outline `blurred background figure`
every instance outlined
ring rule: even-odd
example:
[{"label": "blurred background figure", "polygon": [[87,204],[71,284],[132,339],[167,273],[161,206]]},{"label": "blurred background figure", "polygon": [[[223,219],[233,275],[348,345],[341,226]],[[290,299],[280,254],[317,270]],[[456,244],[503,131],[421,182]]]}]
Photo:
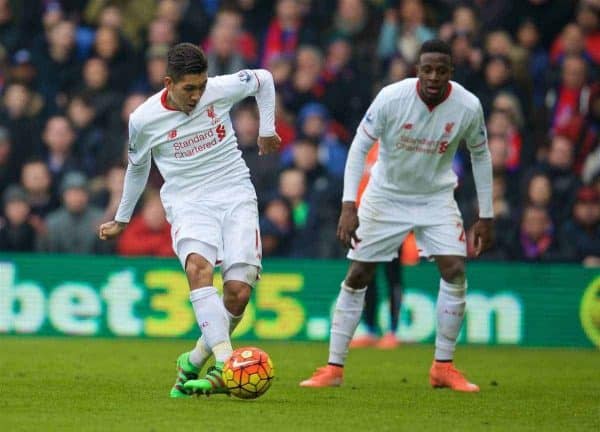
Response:
[{"label": "blurred background figure", "polygon": [[158,191],[150,189],[145,192],[143,200],[143,204],[139,214],[135,215],[117,242],[117,253],[121,255],[156,256],[174,256],[171,240],[171,228],[166,219],[165,214]]},{"label": "blurred background figure", "polygon": [[10,185],[4,192],[2,196],[3,209],[2,213],[4,216],[0,221],[0,251],[21,252],[31,252],[35,250],[36,233],[34,228],[28,220],[30,215],[30,208],[25,191],[19,185]]}]

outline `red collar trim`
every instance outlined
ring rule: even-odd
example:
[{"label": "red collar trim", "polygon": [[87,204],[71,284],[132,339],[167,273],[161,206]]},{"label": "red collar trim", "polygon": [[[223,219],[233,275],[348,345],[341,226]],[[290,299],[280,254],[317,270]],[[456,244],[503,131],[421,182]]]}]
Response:
[{"label": "red collar trim", "polygon": [[416,89],[417,89],[417,93],[420,99],[425,103],[428,108],[430,112],[437,106],[444,102],[449,97],[452,90],[452,84],[448,81],[447,90],[442,100],[435,104],[430,104],[425,101],[422,97],[419,90],[420,90],[420,81],[417,80]]},{"label": "red collar trim", "polygon": [[168,94],[168,90],[165,88],[161,95],[161,98],[160,98],[162,106],[166,109],[172,111],[178,111],[177,109],[169,105],[168,102],[167,98]]}]

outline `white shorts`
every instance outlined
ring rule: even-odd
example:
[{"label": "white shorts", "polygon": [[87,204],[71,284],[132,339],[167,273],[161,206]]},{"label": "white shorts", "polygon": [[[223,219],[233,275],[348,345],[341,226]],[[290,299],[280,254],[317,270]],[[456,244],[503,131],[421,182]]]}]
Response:
[{"label": "white shorts", "polygon": [[352,260],[366,262],[383,262],[390,261],[398,256],[398,249],[410,231],[414,231],[420,255],[426,257],[438,255],[449,255],[466,256],[466,239],[461,215],[455,200],[446,194],[419,200],[410,198],[404,199],[390,199],[365,193],[358,210],[359,224],[357,235],[362,241],[356,245],[354,249],[350,249],[347,256]]},{"label": "white shorts", "polygon": [[188,255],[192,253],[197,253],[206,259],[214,266],[220,265],[224,273],[234,264],[248,264],[261,268],[262,248],[259,227],[257,201],[253,188],[244,187],[228,189],[224,198],[222,194],[209,194],[193,200],[180,197],[177,201],[165,206],[168,220],[171,224],[171,231],[173,248],[184,268]]}]

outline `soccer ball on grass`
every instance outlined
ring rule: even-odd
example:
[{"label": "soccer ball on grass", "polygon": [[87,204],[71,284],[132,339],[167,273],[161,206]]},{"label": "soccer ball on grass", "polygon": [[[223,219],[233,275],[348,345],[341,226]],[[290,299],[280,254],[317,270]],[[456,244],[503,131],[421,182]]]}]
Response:
[{"label": "soccer ball on grass", "polygon": [[257,398],[262,395],[270,388],[272,380],[274,376],[274,370],[272,362],[268,354],[259,348],[253,347],[243,347],[234,351],[230,359],[225,363],[222,376],[229,390],[232,395],[244,399],[252,399]]}]

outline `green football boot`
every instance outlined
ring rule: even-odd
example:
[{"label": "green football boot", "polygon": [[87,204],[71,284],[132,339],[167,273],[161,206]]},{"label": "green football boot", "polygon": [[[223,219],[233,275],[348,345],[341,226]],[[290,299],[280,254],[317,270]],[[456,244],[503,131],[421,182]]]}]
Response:
[{"label": "green football boot", "polygon": [[194,393],[184,387],[185,383],[191,380],[197,380],[199,369],[189,362],[189,351],[180,355],[177,360],[177,374],[176,381],[170,392],[170,398],[186,398],[191,396]]},{"label": "green football boot", "polygon": [[212,394],[229,394],[230,393],[222,377],[223,363],[217,362],[215,365],[208,368],[206,376],[200,379],[192,379],[185,382],[183,386],[185,391],[189,391],[193,394],[202,394],[208,396]]}]

